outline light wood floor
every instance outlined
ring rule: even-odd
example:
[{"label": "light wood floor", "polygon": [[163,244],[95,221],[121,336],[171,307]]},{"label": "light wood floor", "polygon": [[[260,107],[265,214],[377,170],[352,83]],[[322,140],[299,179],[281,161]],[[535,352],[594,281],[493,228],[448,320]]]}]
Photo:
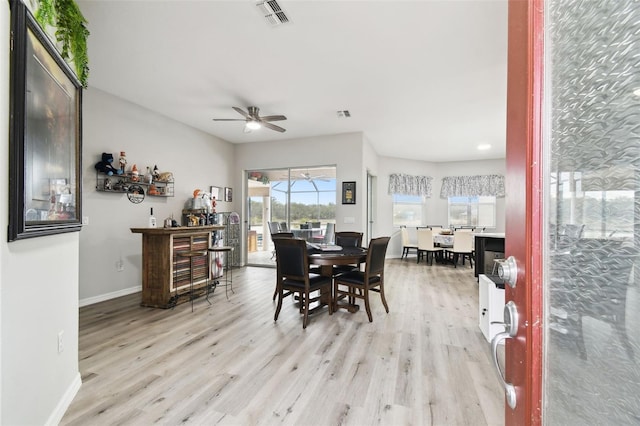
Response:
[{"label": "light wood floor", "polygon": [[326,309],[311,317],[309,326],[303,331],[298,310],[289,297],[285,301],[278,322],[273,322],[275,269],[246,267],[234,271],[234,291],[226,301],[223,288],[217,288],[210,307],[204,299],[196,300],[194,313],[188,303],[169,310],[139,307],[139,293],[82,308],[80,312],[80,367],[83,385],[60,424],[65,425],[143,425],[212,424],[358,425],[503,425],[503,396],[490,360],[489,346],[477,326],[478,292],[472,268],[417,264],[415,258],[407,260],[387,260],[385,286],[390,313],[386,314],[377,294],[372,299],[373,324],[368,322],[364,308],[354,314],[341,310],[330,317]]}]

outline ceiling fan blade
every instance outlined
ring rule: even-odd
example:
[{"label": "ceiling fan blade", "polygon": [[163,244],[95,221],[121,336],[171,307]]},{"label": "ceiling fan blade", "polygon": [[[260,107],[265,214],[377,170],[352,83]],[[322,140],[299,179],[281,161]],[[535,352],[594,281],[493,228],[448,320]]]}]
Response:
[{"label": "ceiling fan blade", "polygon": [[262,125],[267,128],[283,133],[287,130],[283,128],[273,124],[266,122],[261,122]]},{"label": "ceiling fan blade", "polygon": [[252,117],[248,114],[248,113],[237,107],[232,107],[233,109],[244,117],[248,119]]},{"label": "ceiling fan blade", "polygon": [[260,117],[260,120],[267,121],[280,121],[287,120],[286,116],[282,115],[272,115],[270,116],[266,116]]},{"label": "ceiling fan blade", "polygon": [[218,119],[214,118],[213,121],[247,121],[244,119]]}]

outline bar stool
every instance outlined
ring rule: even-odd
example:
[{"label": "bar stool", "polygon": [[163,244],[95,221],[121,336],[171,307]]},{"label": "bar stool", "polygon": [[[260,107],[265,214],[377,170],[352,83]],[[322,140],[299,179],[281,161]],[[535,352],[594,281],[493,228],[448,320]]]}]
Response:
[{"label": "bar stool", "polygon": [[[214,261],[216,262],[215,266],[222,266],[222,262],[218,265],[217,261],[219,255],[224,254],[225,258],[223,271],[220,275],[212,277],[215,286],[225,286],[225,295],[228,300],[228,289],[231,289],[232,293],[234,293],[232,285],[233,278],[232,275],[232,268],[230,268],[230,259],[232,256],[235,247],[227,246],[213,246],[207,250],[214,255]],[[224,276],[225,284],[219,284],[219,279],[223,277]],[[214,270],[212,267],[212,271]],[[207,295],[208,298],[208,292]]]},{"label": "bar stool", "polygon": [[[194,300],[195,296],[194,291],[194,267],[193,269],[194,258],[203,258],[205,269],[207,266],[208,252],[203,250],[201,251],[192,251],[176,252],[176,259],[185,258],[189,258],[189,295],[191,302],[192,313],[194,309]],[[178,274],[177,261],[176,263],[174,278],[174,286],[176,291],[174,307],[177,303],[178,297],[179,297],[178,292],[177,278]],[[209,285],[207,273],[205,276],[205,284],[208,292]]]}]

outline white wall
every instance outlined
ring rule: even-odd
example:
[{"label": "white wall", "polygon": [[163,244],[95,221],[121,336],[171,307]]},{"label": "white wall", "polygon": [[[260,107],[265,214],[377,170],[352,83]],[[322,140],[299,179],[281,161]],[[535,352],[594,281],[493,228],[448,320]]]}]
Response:
[{"label": "white wall", "polygon": [[[28,425],[55,424],[61,418],[80,385],[78,361],[78,269],[79,233],[76,232],[7,243],[4,233],[0,245],[0,425]],[[3,2],[0,6],[0,105],[0,134],[4,135],[0,155],[4,171],[0,178],[0,184],[5,190],[9,185],[8,178],[9,56],[9,2]],[[8,202],[6,189],[0,198],[0,229],[7,231],[8,220]],[[64,349],[62,353],[57,353],[57,337],[59,331],[64,331]]]},{"label": "white wall", "polygon": [[[159,226],[171,215],[180,222],[182,210],[195,189],[208,191],[210,186],[231,187],[237,174],[234,170],[234,150],[231,144],[94,88],[90,87],[84,94],[83,215],[90,220],[80,233],[80,295],[81,305],[87,304],[140,290],[142,277],[141,234],[131,234],[130,228],[147,226],[151,206]],[[125,194],[99,192],[95,190],[96,182],[95,164],[100,161],[102,152],[112,153],[117,163],[120,151],[125,151],[129,168],[135,163],[141,172],[156,164],[161,171],[173,171],[175,182],[175,197],[146,197],[140,205],[129,202]],[[217,211],[234,210],[233,204],[218,201]],[[122,259],[125,271],[118,272],[115,264]]]},{"label": "white wall", "polygon": [[[388,179],[390,174],[397,173],[403,173],[411,175],[421,175],[433,177],[432,185],[434,190],[432,196],[426,203],[427,224],[440,224],[447,227],[448,221],[448,200],[440,198],[440,193],[443,177],[452,176],[498,174],[504,175],[506,171],[505,159],[474,161],[435,163],[386,157],[379,157],[378,162],[378,217],[377,222],[380,226],[379,231],[384,234],[393,236],[387,253],[387,257],[399,257],[401,253],[401,243],[398,229],[392,226],[392,196],[388,194]],[[504,205],[504,198],[498,198],[496,204],[496,228],[490,232],[504,232],[505,226]]]}]

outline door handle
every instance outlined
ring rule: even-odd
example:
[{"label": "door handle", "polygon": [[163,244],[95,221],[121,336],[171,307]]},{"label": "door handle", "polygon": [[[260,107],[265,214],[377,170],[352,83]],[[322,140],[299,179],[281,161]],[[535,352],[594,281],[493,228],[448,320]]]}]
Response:
[{"label": "door handle", "polygon": [[506,381],[498,360],[497,352],[499,343],[503,340],[516,337],[518,326],[518,315],[515,303],[513,301],[509,301],[504,308],[504,321],[505,331],[497,334],[492,338],[491,345],[491,350],[493,361],[501,383],[505,391],[506,400],[510,408],[514,409],[516,406],[516,390],[514,385]]}]

